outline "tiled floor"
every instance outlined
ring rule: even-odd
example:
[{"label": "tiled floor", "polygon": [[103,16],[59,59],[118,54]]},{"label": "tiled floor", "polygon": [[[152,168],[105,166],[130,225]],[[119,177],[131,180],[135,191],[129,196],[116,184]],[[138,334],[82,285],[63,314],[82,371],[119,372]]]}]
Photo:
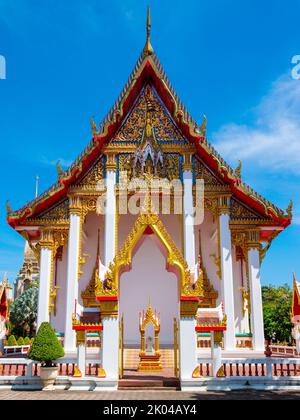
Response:
[{"label": "tiled floor", "polygon": [[215,392],[193,393],[188,393],[172,391],[129,391],[107,392],[78,392],[74,391],[32,392],[8,391],[0,391],[0,400],[102,400],[109,401],[113,400],[117,401],[128,400],[151,401],[160,400],[166,401],[187,400],[228,400],[232,399],[243,400],[254,400],[261,399],[265,400],[286,399],[300,399],[300,392],[285,392],[281,391],[275,392],[265,391]]}]

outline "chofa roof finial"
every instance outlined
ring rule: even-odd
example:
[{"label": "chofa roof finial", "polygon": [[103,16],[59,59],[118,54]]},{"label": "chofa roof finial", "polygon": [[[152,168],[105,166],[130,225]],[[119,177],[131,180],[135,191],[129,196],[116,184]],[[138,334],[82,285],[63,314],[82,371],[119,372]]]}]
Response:
[{"label": "chofa roof finial", "polygon": [[148,6],[148,10],[146,28],[146,32],[147,36],[146,38],[146,42],[143,52],[144,50],[144,55],[149,56],[147,55],[151,55],[154,51],[153,48],[151,44],[150,38],[151,32],[151,21],[150,6]]}]

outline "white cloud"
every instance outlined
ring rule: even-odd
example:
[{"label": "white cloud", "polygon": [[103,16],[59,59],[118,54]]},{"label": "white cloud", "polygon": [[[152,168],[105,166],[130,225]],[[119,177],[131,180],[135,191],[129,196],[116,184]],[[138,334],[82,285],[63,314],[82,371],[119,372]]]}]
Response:
[{"label": "white cloud", "polygon": [[300,81],[289,78],[285,75],[274,82],[269,92],[253,110],[254,116],[254,125],[241,125],[233,123],[225,125],[217,132],[213,133],[213,141],[216,148],[224,158],[232,162],[239,159],[254,162],[260,166],[273,172],[284,170],[300,176]]},{"label": "white cloud", "polygon": [[52,166],[56,166],[57,162],[60,162],[60,165],[64,168],[68,168],[73,163],[71,160],[67,160],[63,158],[59,158],[54,160],[47,159],[46,157],[42,157],[41,162],[42,163],[46,165]]}]

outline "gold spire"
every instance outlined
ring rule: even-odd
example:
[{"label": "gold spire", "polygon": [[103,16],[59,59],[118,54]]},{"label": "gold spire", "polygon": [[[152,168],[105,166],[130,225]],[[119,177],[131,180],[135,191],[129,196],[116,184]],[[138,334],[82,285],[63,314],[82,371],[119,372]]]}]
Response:
[{"label": "gold spire", "polygon": [[291,218],[292,218],[293,210],[293,202],[291,199],[290,202],[286,211],[287,215]]},{"label": "gold spire", "polygon": [[6,201],[7,216],[10,216],[13,211],[10,205],[9,200]]},{"label": "gold spire", "polygon": [[146,38],[146,42],[143,52],[144,50],[144,55],[147,56],[152,55],[154,51],[150,41],[151,27],[151,19],[150,8],[148,5],[148,10],[146,26],[146,32],[147,36]]},{"label": "gold spire", "polygon": [[235,171],[235,176],[240,179],[241,179],[242,163],[242,161],[240,160],[238,161],[239,163]]},{"label": "gold spire", "polygon": [[61,179],[64,173],[64,172],[60,164],[60,160],[58,160],[58,162],[56,164],[57,172],[59,181]]}]

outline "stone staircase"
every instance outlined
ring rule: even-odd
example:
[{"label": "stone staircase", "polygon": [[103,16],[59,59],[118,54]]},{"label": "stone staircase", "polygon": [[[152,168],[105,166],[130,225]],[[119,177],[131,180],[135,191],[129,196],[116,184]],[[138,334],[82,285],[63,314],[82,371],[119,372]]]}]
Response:
[{"label": "stone staircase", "polygon": [[173,349],[160,349],[161,354],[162,372],[136,372],[139,364],[139,355],[140,349],[124,349],[124,377],[119,382],[118,390],[123,390],[176,390],[180,389],[180,385],[178,379],[174,377],[174,353]]},{"label": "stone staircase", "polygon": [[[140,349],[124,349],[124,369],[127,370],[137,370],[139,363],[139,357]],[[163,369],[163,370],[168,369],[172,369],[174,366],[174,353],[173,349],[162,349],[160,350],[161,356],[161,361]]]}]

